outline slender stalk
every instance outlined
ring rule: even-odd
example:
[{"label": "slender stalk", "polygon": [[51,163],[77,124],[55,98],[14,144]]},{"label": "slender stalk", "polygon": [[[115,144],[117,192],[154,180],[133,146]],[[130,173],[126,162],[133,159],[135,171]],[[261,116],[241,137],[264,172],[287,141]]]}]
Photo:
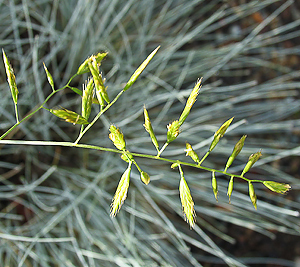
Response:
[{"label": "slender stalk", "polygon": [[[97,150],[116,153],[122,154],[124,151],[92,145],[84,144],[76,144],[72,142],[65,142],[43,141],[31,141],[11,140],[0,140],[0,144],[15,145],[26,145],[49,146],[55,146],[74,147]],[[261,180],[251,180],[247,178],[240,175],[229,173],[223,171],[202,166],[198,164],[191,163],[182,161],[159,157],[152,155],[136,153],[128,152],[127,150],[127,154],[128,153],[135,157],[147,158],[150,159],[164,161],[170,163],[177,163],[181,165],[188,166],[204,170],[211,172],[215,172],[223,174],[227,176],[232,177],[239,178],[249,182],[264,182]]]},{"label": "slender stalk", "polygon": [[157,156],[155,157],[160,157],[160,156],[164,150],[165,150],[169,143],[167,141],[163,146],[158,152]]},{"label": "slender stalk", "polygon": [[19,119],[18,112],[17,103],[14,103],[15,107],[15,114],[17,123],[19,123]]},{"label": "slender stalk", "polygon": [[198,164],[199,167],[206,158],[207,158],[210,153],[210,151],[206,152],[206,153]]}]

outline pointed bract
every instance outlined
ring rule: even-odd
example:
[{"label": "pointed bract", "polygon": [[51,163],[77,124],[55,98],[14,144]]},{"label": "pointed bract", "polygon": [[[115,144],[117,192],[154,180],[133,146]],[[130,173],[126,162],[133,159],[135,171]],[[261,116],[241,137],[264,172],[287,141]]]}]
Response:
[{"label": "pointed bract", "polygon": [[94,88],[93,83],[93,79],[91,79],[86,83],[88,84],[84,84],[83,90],[82,103],[82,116],[87,120],[88,120],[91,112],[92,103],[93,103]]}]

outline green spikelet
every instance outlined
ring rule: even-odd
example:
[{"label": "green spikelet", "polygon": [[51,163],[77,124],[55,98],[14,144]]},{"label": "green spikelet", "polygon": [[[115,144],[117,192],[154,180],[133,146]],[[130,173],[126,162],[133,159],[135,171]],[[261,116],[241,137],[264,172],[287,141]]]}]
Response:
[{"label": "green spikelet", "polygon": [[243,170],[241,176],[242,176],[247,172],[250,170],[250,169],[254,164],[262,155],[263,154],[259,151],[260,152],[256,152],[256,153],[251,155],[248,160],[248,161]]},{"label": "green spikelet", "polygon": [[234,180],[234,176],[231,176],[231,178],[229,182],[228,188],[227,195],[229,198],[229,203],[231,203],[230,200],[231,202],[231,197],[233,190]]},{"label": "green spikelet", "polygon": [[210,146],[209,151],[210,153],[213,150],[218,143],[219,141],[224,135],[227,129],[231,123],[233,119],[232,117],[231,119],[227,120],[218,130],[214,135],[214,138]]},{"label": "green spikelet", "polygon": [[257,199],[257,197],[255,193],[253,184],[249,181],[248,183],[249,187],[249,195],[253,205],[256,210],[257,208],[257,203],[256,205]]},{"label": "green spikelet", "polygon": [[193,149],[191,145],[188,143],[186,143],[186,156],[190,156],[193,160],[194,162],[199,163],[199,158],[197,154]]},{"label": "green spikelet", "polygon": [[292,187],[288,184],[275,182],[273,181],[264,181],[263,183],[266,187],[272,191],[273,191],[277,193],[284,194],[288,192],[291,188]]},{"label": "green spikelet", "polygon": [[89,122],[83,117],[75,112],[63,108],[59,109],[46,109],[56,116],[66,121],[67,122],[75,124],[81,124],[79,125],[89,124]]},{"label": "green spikelet", "polygon": [[154,144],[155,147],[157,151],[159,151],[159,147],[157,139],[153,130],[151,122],[149,117],[148,112],[144,106],[144,115],[145,121],[144,126],[146,130],[149,134],[153,144]]},{"label": "green spikelet", "polygon": [[112,218],[113,217],[116,216],[117,213],[120,209],[123,203],[126,199],[129,186],[130,179],[130,175],[132,162],[130,162],[128,167],[124,173],[123,174],[120,180],[114,196],[112,201],[110,214]]},{"label": "green spikelet", "polygon": [[143,71],[152,59],[160,47],[159,45],[143,62],[133,74],[128,81],[123,90],[125,91],[129,89],[134,83],[139,76]]},{"label": "green spikelet", "polygon": [[189,114],[191,109],[195,102],[200,90],[201,86],[200,87],[202,79],[202,78],[198,80],[191,93],[187,101],[184,109],[179,119],[179,125],[181,126],[184,122]]},{"label": "green spikelet", "polygon": [[109,137],[116,147],[120,150],[124,150],[126,149],[126,145],[123,134],[118,128],[113,125],[111,125],[110,128],[110,132]]},{"label": "green spikelet", "polygon": [[14,103],[17,104],[18,100],[18,93],[19,93],[17,88],[15,75],[14,74],[13,69],[10,64],[6,55],[3,49],[2,50],[3,54],[3,58],[5,66],[5,68],[7,76],[8,82],[11,92]]},{"label": "green spikelet", "polygon": [[231,155],[228,160],[226,164],[226,167],[224,171],[226,172],[229,167],[230,167],[234,160],[238,155],[242,149],[244,145],[245,138],[248,136],[244,135],[242,137],[236,144]]},{"label": "green spikelet", "polygon": [[82,116],[87,120],[88,120],[91,112],[92,103],[93,103],[94,88],[93,83],[93,79],[90,79],[87,84],[84,85],[82,100]]},{"label": "green spikelet", "polygon": [[217,181],[215,176],[215,172],[213,170],[212,175],[212,186],[214,195],[217,201],[218,201],[218,197],[217,199],[218,194],[218,190]]},{"label": "green spikelet", "polygon": [[175,140],[179,134],[179,131],[180,125],[178,120],[176,120],[174,121],[167,126],[168,131],[167,132],[167,143],[169,143]]}]

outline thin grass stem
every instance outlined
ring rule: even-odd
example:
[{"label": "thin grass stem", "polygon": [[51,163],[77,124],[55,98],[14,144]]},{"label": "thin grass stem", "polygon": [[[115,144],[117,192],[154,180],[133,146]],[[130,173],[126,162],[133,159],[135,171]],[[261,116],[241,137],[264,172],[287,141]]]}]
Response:
[{"label": "thin grass stem", "polygon": [[[122,154],[125,151],[103,147],[93,145],[73,143],[74,142],[66,142],[44,141],[32,141],[10,140],[0,140],[0,144],[15,145],[26,145],[49,146],[54,146],[75,147],[89,149],[97,150],[116,153]],[[226,172],[219,170],[207,167],[201,166],[198,164],[191,163],[182,161],[159,157],[153,155],[136,153],[129,152],[132,156],[137,157],[146,158],[156,160],[164,161],[170,163],[176,163],[181,165],[188,166],[200,169],[211,172],[216,172],[231,177],[239,178],[244,180],[248,182],[264,182],[261,180],[252,180],[240,175]]]},{"label": "thin grass stem", "polygon": [[167,141],[163,146],[158,152],[157,156],[155,157],[160,157],[160,156],[164,150],[165,150],[169,143]]}]

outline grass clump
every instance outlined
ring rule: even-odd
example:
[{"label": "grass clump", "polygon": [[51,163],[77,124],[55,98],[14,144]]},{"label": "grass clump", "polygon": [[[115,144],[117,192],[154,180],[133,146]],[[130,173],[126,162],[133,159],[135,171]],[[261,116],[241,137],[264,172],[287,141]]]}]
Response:
[{"label": "grass clump", "polygon": [[[68,4],[56,5],[53,1],[43,2],[43,9],[29,1],[27,7],[14,9],[15,5],[0,7],[4,15],[16,13],[14,27],[7,27],[3,40],[16,46],[2,45],[13,66],[19,91],[18,112],[22,119],[52,94],[43,107],[50,109],[60,105],[88,119],[87,126],[73,126],[57,118],[43,108],[10,132],[6,139],[25,140],[41,145],[38,140],[52,141],[49,147],[2,146],[2,163],[4,167],[3,178],[3,191],[5,219],[3,229],[6,245],[6,262],[10,265],[35,262],[45,266],[52,264],[63,266],[70,261],[77,266],[145,265],[198,266],[202,263],[217,262],[220,257],[230,266],[247,266],[247,259],[230,256],[216,245],[216,239],[208,237],[207,231],[230,243],[239,242],[227,232],[223,222],[244,226],[274,239],[276,231],[292,234],[300,233],[297,223],[297,204],[290,198],[297,189],[297,180],[267,162],[297,155],[298,144],[290,139],[291,129],[298,129],[298,120],[291,115],[298,113],[296,70],[280,61],[296,53],[282,45],[285,39],[292,41],[298,20],[285,24],[272,24],[281,12],[289,8],[290,2],[258,1],[238,5],[238,9],[213,2],[205,6],[198,1],[189,1],[182,4],[171,1],[157,3],[149,1],[109,2],[103,1],[83,5],[79,2],[71,8]],[[101,63],[101,77],[110,101],[104,101],[100,121],[90,126],[93,121],[81,113],[80,87],[88,78],[87,74],[78,75],[68,84],[69,79],[91,51],[109,51],[108,55]],[[232,176],[224,176],[223,170],[235,144],[245,132],[248,136],[243,148],[225,173],[232,174],[242,173],[250,154],[261,149],[263,155],[245,175],[254,184],[258,208],[256,212],[248,196],[249,181],[236,183],[237,176],[233,176],[234,188],[227,185]],[[156,156],[166,142],[166,126],[181,114],[199,75],[203,77],[203,85],[191,112],[180,128],[176,137],[160,155],[161,160],[140,157],[132,152]],[[188,141],[201,161],[220,126],[234,116],[223,138],[200,166],[222,171],[215,172],[219,202],[215,203],[212,187],[212,172],[180,163],[199,164],[183,156],[183,149]],[[193,232],[183,221],[178,189],[182,174],[170,170],[167,163],[181,165],[198,216]],[[112,221],[109,216],[109,207],[117,187],[118,181],[128,166],[119,156],[133,163],[127,199],[120,212]],[[2,75],[1,128],[3,133],[16,122],[10,93]],[[109,107],[136,68],[159,43],[161,48],[132,88]],[[264,178],[293,185],[293,191],[286,197],[269,194],[264,185],[252,181]],[[108,129],[115,124],[124,134],[128,151],[109,148]],[[145,103],[158,147],[152,145],[153,141],[143,129],[143,107]],[[234,35],[231,27],[241,24],[258,13],[265,15],[270,19],[241,26],[239,35]],[[94,95],[90,118],[96,118],[100,109],[98,97]],[[53,94],[52,84],[48,85],[49,75],[43,74],[42,61],[46,64],[55,88],[67,87]],[[76,149],[84,144],[93,144],[115,153],[103,153],[96,149]],[[142,173],[147,173],[152,181],[145,187],[140,181]],[[18,173],[10,177],[9,170],[13,170]],[[227,205],[227,191],[232,203]],[[19,203],[11,209],[10,203]],[[17,149],[20,160],[15,159]],[[22,36],[19,42],[16,36]]]}]

